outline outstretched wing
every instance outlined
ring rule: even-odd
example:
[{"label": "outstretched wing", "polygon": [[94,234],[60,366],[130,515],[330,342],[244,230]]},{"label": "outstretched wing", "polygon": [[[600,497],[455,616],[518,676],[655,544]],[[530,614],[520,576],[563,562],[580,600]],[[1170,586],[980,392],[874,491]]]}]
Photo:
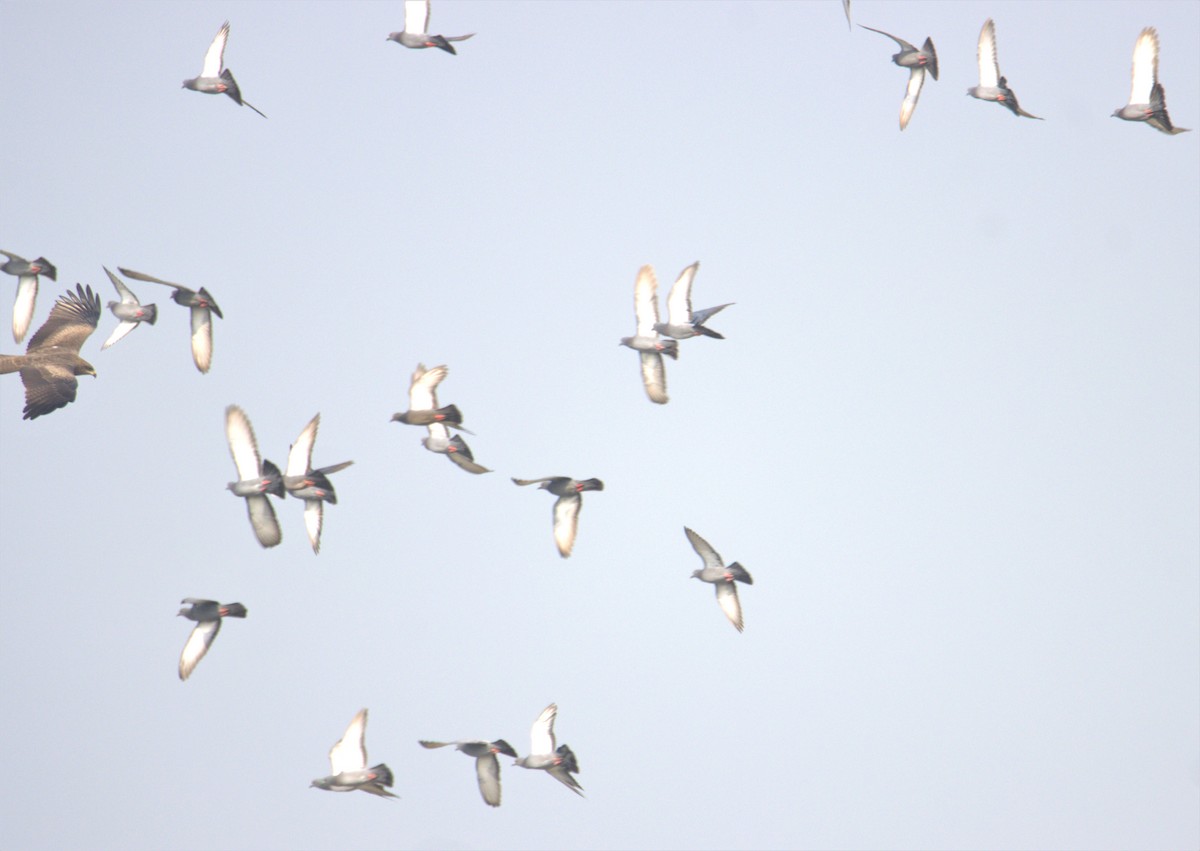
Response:
[{"label": "outstretched wing", "polygon": [[357,713],[348,726],[342,738],[330,748],[329,756],[332,774],[336,775],[346,771],[355,771],[367,769],[367,757],[365,747],[365,731],[368,711],[365,707]]},{"label": "outstretched wing", "polygon": [[994,88],[998,86],[1000,75],[997,57],[994,26],[993,20],[989,18],[985,22],[980,32],[977,49],[977,59],[979,71],[979,87]]},{"label": "outstretched wing", "polygon": [[27,352],[53,347],[57,347],[78,354],[85,340],[95,331],[100,315],[100,299],[90,288],[77,284],[75,293],[68,292],[58,298],[46,321],[31,338],[27,348]]},{"label": "outstretched wing", "polygon": [[1129,104],[1150,104],[1152,91],[1157,79],[1159,43],[1156,30],[1152,27],[1146,27],[1140,34],[1134,48],[1131,74],[1132,80]]},{"label": "outstretched wing", "polygon": [[418,364],[412,375],[409,392],[409,408],[414,411],[434,409],[438,407],[437,401],[436,388],[448,374],[448,367],[443,364],[427,370],[423,364]]},{"label": "outstretched wing", "polygon": [[699,261],[683,269],[670,291],[667,303],[669,325],[688,325],[692,322],[691,289],[694,278],[699,266]]},{"label": "outstretched wing", "polygon": [[544,755],[554,753],[555,747],[554,723],[558,706],[554,703],[550,703],[542,712],[531,727],[531,755]]},{"label": "outstretched wing", "polygon": [[219,76],[223,65],[223,55],[229,35],[230,26],[227,20],[218,31],[206,52],[200,76],[215,78]]},{"label": "outstretched wing", "polygon": [[668,397],[666,389],[665,369],[662,357],[659,353],[641,351],[640,355],[642,378],[646,392],[651,401],[658,404],[664,404],[668,402]]},{"label": "outstretched wing", "polygon": [[719,569],[725,566],[721,557],[709,543],[699,535],[689,528],[685,526],[685,533],[694,550],[702,559],[706,567],[717,568]]},{"label": "outstretched wing", "polygon": [[320,415],[318,412],[304,428],[289,451],[285,475],[291,477],[305,475],[311,468],[311,458],[313,448],[319,427]]},{"label": "outstretched wing", "polygon": [[430,12],[430,0],[405,0],[404,7],[404,32],[411,34],[425,34],[429,32],[428,27]]},{"label": "outstretched wing", "polygon": [[652,266],[646,265],[639,270],[635,285],[635,311],[637,323],[636,335],[640,337],[654,337],[658,335],[654,327],[659,321],[657,294],[657,279]]},{"label": "outstretched wing", "polygon": [[911,70],[905,96],[902,102],[900,117],[900,130],[905,129],[916,107],[926,74],[925,69],[914,66]]},{"label": "outstretched wing", "polygon": [[187,680],[199,661],[203,658],[221,627],[221,619],[198,622],[192,631],[183,649],[179,662],[179,676],[181,680]]}]

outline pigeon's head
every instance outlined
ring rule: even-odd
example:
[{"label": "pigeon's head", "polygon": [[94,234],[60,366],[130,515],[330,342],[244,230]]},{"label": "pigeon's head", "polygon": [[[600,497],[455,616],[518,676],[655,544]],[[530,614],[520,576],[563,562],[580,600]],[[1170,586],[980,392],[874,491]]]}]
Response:
[{"label": "pigeon's head", "polygon": [[406,412],[399,412],[393,414],[389,420],[395,422],[407,423],[408,416]]},{"label": "pigeon's head", "polygon": [[701,578],[702,570],[699,569],[692,571],[691,578]]},{"label": "pigeon's head", "polygon": [[634,337],[624,337],[620,339],[619,345],[628,346],[626,347],[634,348],[632,341],[633,341]]},{"label": "pigeon's head", "polygon": [[311,780],[310,788],[314,788],[329,789],[332,784],[331,783],[332,778],[327,777],[325,778]]},{"label": "pigeon's head", "polygon": [[388,35],[386,40],[389,40],[397,42],[401,42],[401,36],[404,34],[402,30],[401,32],[393,32]]}]

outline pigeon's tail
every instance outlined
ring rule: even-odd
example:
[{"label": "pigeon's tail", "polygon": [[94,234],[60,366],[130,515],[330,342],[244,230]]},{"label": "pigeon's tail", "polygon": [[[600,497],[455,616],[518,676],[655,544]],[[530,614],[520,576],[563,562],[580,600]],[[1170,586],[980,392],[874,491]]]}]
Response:
[{"label": "pigeon's tail", "polygon": [[938,61],[936,51],[931,38],[927,37],[923,46],[923,51],[929,55],[930,57],[927,67],[934,80],[938,80]]},{"label": "pigeon's tail", "polygon": [[724,569],[732,576],[735,581],[739,581],[748,584],[753,584],[753,580],[748,571],[737,562],[733,562]]},{"label": "pigeon's tail", "polygon": [[40,274],[52,280],[57,280],[57,270],[50,262],[43,257],[39,257],[33,262],[41,268]]},{"label": "pigeon's tail", "polygon": [[158,312],[156,304],[142,305],[143,315],[140,321],[153,325],[156,323]]},{"label": "pigeon's tail", "polygon": [[223,617],[228,617],[245,618],[247,615],[247,609],[243,604],[237,603],[230,603],[220,607],[220,612]]},{"label": "pigeon's tail", "polygon": [[270,485],[265,492],[274,495],[280,498],[285,498],[286,492],[283,484],[281,471],[274,463],[264,458],[262,465],[264,478],[270,479]]},{"label": "pigeon's tail", "polygon": [[376,780],[381,786],[391,787],[394,782],[394,778],[392,772],[386,764],[379,764],[368,769],[376,775]]},{"label": "pigeon's tail", "polygon": [[586,491],[590,490],[601,491],[604,489],[604,484],[601,480],[594,478],[578,481],[578,491]]},{"label": "pigeon's tail", "polygon": [[662,347],[661,354],[676,360],[678,359],[678,341],[672,339],[670,340],[660,340]]},{"label": "pigeon's tail", "polygon": [[428,46],[433,46],[455,55],[458,53],[451,43],[444,37],[440,35],[430,35],[427,42]]},{"label": "pigeon's tail", "polygon": [[438,409],[435,412],[441,421],[457,426],[462,424],[462,416],[461,412],[456,405],[451,404]]},{"label": "pigeon's tail", "polygon": [[557,748],[555,752],[557,756],[561,758],[563,767],[569,772],[576,773],[580,771],[576,757],[569,747],[565,743]]}]

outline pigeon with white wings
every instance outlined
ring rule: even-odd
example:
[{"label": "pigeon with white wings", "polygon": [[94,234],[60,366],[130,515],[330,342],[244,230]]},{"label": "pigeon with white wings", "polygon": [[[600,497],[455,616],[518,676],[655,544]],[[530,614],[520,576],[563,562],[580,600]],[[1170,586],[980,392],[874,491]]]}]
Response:
[{"label": "pigeon with white wings", "polygon": [[238,85],[229,69],[224,67],[223,56],[230,32],[230,22],[226,21],[217,33],[206,52],[201,73],[196,77],[182,81],[182,87],[208,94],[225,94],[240,105],[248,106],[262,117],[267,118],[259,109],[243,99]]},{"label": "pigeon with white wings", "polygon": [[893,63],[910,70],[910,75],[900,113],[900,127],[902,131],[906,128],[916,107],[927,72],[936,81],[938,77],[938,62],[936,52],[931,39],[927,37],[922,49],[918,49],[906,41],[883,31],[860,24],[859,26],[886,36],[894,41],[901,47],[901,51],[892,56]]},{"label": "pigeon with white wings", "polygon": [[577,794],[583,796],[582,787],[571,774],[579,773],[579,767],[574,754],[566,744],[556,747],[554,728],[558,705],[552,703],[544,709],[531,727],[531,746],[529,755],[518,759],[513,763],[517,766],[545,771]]},{"label": "pigeon with white wings", "polygon": [[968,89],[967,94],[978,99],[996,102],[1007,108],[1015,115],[1040,120],[1044,120],[1027,112],[1019,106],[1015,94],[1008,86],[1006,78],[1000,74],[997,56],[994,23],[990,18],[985,21],[980,33],[977,48],[977,57],[979,73],[979,85]]},{"label": "pigeon with white wings", "polygon": [[337,504],[336,493],[327,476],[346,468],[355,462],[350,461],[315,469],[311,466],[311,458],[320,420],[319,412],[308,423],[290,448],[287,465],[283,478],[283,485],[287,492],[305,503],[304,516],[306,530],[314,553],[319,553],[323,519],[323,503]]},{"label": "pigeon with white wings", "polygon": [[409,392],[409,410],[392,414],[391,421],[414,425],[428,425],[434,423],[443,423],[447,426],[472,434],[462,424],[462,415],[459,409],[453,404],[438,408],[436,389],[448,374],[448,366],[442,365],[427,369],[423,364],[419,363],[411,376]]},{"label": "pigeon with white wings", "polygon": [[268,493],[284,498],[286,494],[279,469],[271,461],[261,459],[252,427],[244,411],[234,404],[226,408],[226,435],[239,479],[226,485],[234,495],[245,498],[250,523],[258,541],[265,549],[281,543],[282,535],[273,507],[269,501]]},{"label": "pigeon with white wings", "polygon": [[121,280],[105,267],[102,267],[117,290],[120,300],[107,302],[107,307],[118,318],[119,323],[107,340],[101,346],[102,350],[111,346],[123,338],[142,322],[154,325],[157,318],[157,308],[155,304],[142,305],[135,295]]},{"label": "pigeon with white wings", "polygon": [[500,772],[497,754],[518,757],[515,751],[504,739],[491,742],[478,740],[443,742],[420,740],[419,744],[425,748],[432,749],[453,745],[458,751],[475,758],[477,778],[479,789],[485,803],[492,807],[500,807],[501,799]]},{"label": "pigeon with white wings", "polygon": [[13,312],[12,326],[13,336],[16,343],[22,342],[30,326],[35,309],[39,275],[43,275],[52,280],[56,280],[57,274],[56,267],[43,257],[31,261],[7,251],[0,251],[8,259],[0,268],[3,272],[18,277],[18,283]]},{"label": "pigeon with white wings", "polygon": [[539,488],[547,490],[558,497],[553,507],[553,532],[557,548],[563,559],[570,556],[576,535],[579,515],[582,504],[582,492],[590,490],[599,491],[604,490],[604,483],[598,479],[575,480],[569,477],[557,476],[529,480],[512,478],[515,485],[522,486],[539,483]]},{"label": "pigeon with white wings", "polygon": [[474,461],[473,454],[466,442],[458,435],[450,436],[446,423],[436,422],[427,425],[428,435],[422,439],[422,444],[428,451],[445,455],[452,462],[469,473],[476,474],[491,472],[490,468],[483,467]]},{"label": "pigeon with white wings", "polygon": [[197,291],[142,273],[118,266],[118,271],[130,278],[137,280],[165,285],[173,288],[172,299],[178,304],[189,308],[191,325],[191,346],[194,363],[200,372],[207,373],[211,366],[213,348],[212,313],[223,319],[222,312],[209,292],[203,286]]},{"label": "pigeon with white wings", "polygon": [[182,650],[178,670],[180,679],[186,681],[201,659],[205,656],[221,627],[222,619],[226,617],[244,618],[248,615],[245,606],[239,603],[221,604],[216,601],[196,598],[186,598],[180,602],[189,605],[179,611],[178,615],[197,622]]},{"label": "pigeon with white wings", "polygon": [[657,294],[657,278],[651,265],[644,265],[639,271],[635,284],[636,336],[622,338],[619,343],[639,352],[643,384],[649,400],[657,404],[666,404],[668,400],[663,354],[676,360],[678,356],[678,342],[673,339],[661,339],[655,329],[659,322]]},{"label": "pigeon with white wings", "polygon": [[352,719],[343,736],[329,751],[331,774],[323,778],[313,780],[309,786],[331,791],[344,792],[359,790],[385,798],[398,798],[384,787],[391,787],[394,781],[393,774],[385,763],[368,768],[365,744],[365,732],[368,710],[364,708]]},{"label": "pigeon with white wings", "polygon": [[691,310],[691,292],[694,278],[699,268],[699,261],[683,269],[670,291],[667,300],[668,322],[655,324],[654,329],[663,336],[681,340],[703,335],[717,339],[724,339],[723,335],[706,327],[704,323],[709,318],[734,303],[728,303],[696,311]]},{"label": "pigeon with white wings", "polygon": [[1113,116],[1129,121],[1143,121],[1163,133],[1173,135],[1190,131],[1186,128],[1175,127],[1170,120],[1165,103],[1165,92],[1158,80],[1159,39],[1155,28],[1147,27],[1140,33],[1133,52],[1131,93],[1127,105],[1113,112]]},{"label": "pigeon with white wings", "polygon": [[387,39],[412,49],[422,49],[434,47],[456,55],[457,51],[451,43],[466,40],[473,37],[474,33],[458,36],[446,36],[429,33],[430,0],[405,0],[404,7],[405,18],[403,31],[388,34]]},{"label": "pigeon with white wings", "polygon": [[751,576],[737,561],[726,566],[718,553],[700,536],[689,528],[685,527],[684,531],[695,552],[703,559],[704,568],[693,571],[691,578],[714,584],[718,603],[729,620],[739,632],[743,632],[743,617],[735,582],[754,584]]}]

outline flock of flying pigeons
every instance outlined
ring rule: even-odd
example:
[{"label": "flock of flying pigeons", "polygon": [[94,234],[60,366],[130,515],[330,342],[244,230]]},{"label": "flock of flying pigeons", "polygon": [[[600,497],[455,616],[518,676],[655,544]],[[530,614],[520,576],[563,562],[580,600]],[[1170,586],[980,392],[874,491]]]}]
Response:
[{"label": "flock of flying pigeons", "polygon": [[[252,530],[262,547],[278,546],[283,535],[269,496],[303,501],[305,528],[314,553],[319,553],[325,503],[336,504],[337,496],[329,476],[351,465],[352,461],[314,468],[311,460],[321,415],[314,415],[291,446],[284,471],[261,456],[250,420],[242,409],[232,404],[226,410],[226,435],[238,478],[226,487],[245,501]],[[31,336],[25,355],[0,355],[0,374],[18,372],[25,387],[24,419],[36,419],[76,400],[77,376],[97,374],[79,352],[100,321],[100,299],[90,286],[78,285],[57,299],[46,322]],[[619,342],[639,353],[644,390],[654,404],[668,403],[663,356],[678,359],[679,341],[700,336],[724,339],[705,323],[731,303],[694,311],[690,299],[699,262],[683,269],[667,296],[667,322],[660,322],[656,277],[652,266],[640,268],[634,290],[636,334]],[[472,474],[492,472],[476,462],[461,433],[471,434],[457,405],[438,406],[437,388],[448,375],[448,367],[418,364],[410,380],[408,410],[392,415],[392,421],[428,429],[421,445]],[[368,767],[365,739],[368,710],[355,714],[341,739],[329,751],[331,775],[312,781],[312,787],[333,791],[359,790],[392,799],[393,774],[385,763]],[[1130,101],[1112,115],[1128,121],[1142,121],[1168,135],[1187,131],[1171,124],[1157,72],[1159,43],[1155,28],[1146,27],[1134,45]],[[129,269],[117,269],[129,279],[172,287],[172,300],[190,310],[192,357],[201,374],[210,371],[213,349],[212,315],[224,318],[214,298],[204,287],[196,290]],[[580,795],[578,759],[567,745],[557,745],[554,730],[557,708],[552,702],[532,724],[529,754],[513,764],[544,771]],[[246,618],[248,609],[241,604],[186,597],[178,614],[196,623],[183,648],[177,671],[185,681],[211,646],[225,617]],[[553,509],[553,537],[560,556],[569,557],[574,547],[583,492],[604,490],[602,480],[553,477],[511,480],[520,487],[535,484],[557,497]],[[737,562],[727,564],[703,537],[685,527],[685,536],[704,564],[691,577],[714,585],[720,609],[740,633],[744,625],[736,583],[753,584],[751,574]],[[12,324],[14,341],[22,342],[32,324],[40,276],[57,281],[57,268],[42,256],[31,261],[9,251],[0,251],[7,259],[0,270],[18,279]],[[986,20],[978,39],[979,84],[966,92],[975,98],[1000,103],[1016,116],[1042,120],[1022,109],[998,66],[994,22]],[[475,759],[478,785],[485,804],[500,805],[499,755],[518,756],[504,739],[495,740],[419,741],[427,749],[451,746]],[[911,72],[900,112],[900,130],[907,128],[927,74],[938,80],[938,55],[929,37],[920,49],[890,33],[859,25],[893,39],[901,48],[892,61]],[[223,57],[231,29],[226,21],[209,45],[199,76],[183,81],[184,88],[208,94],[222,94],[266,117],[244,98]],[[446,36],[429,33],[430,0],[405,0],[405,28],[386,38],[410,49],[437,48],[456,55],[453,44],[475,35]],[[107,305],[119,323],[100,349],[111,347],[142,323],[156,324],[157,306],[141,303],[123,280],[104,268],[119,297]],[[842,0],[849,24],[850,0]]]}]

